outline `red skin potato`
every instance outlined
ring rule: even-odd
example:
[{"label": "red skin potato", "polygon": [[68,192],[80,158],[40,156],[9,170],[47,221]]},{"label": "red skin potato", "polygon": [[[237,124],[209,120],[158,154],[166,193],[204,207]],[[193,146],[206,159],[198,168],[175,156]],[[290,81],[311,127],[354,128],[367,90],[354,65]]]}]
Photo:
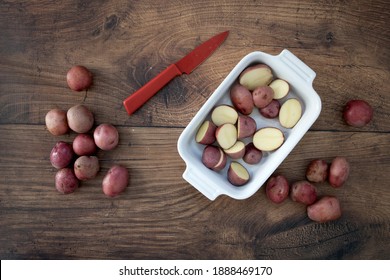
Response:
[{"label": "red skin potato", "polygon": [[347,180],[349,176],[350,170],[350,166],[346,158],[342,157],[337,157],[335,158],[334,158],[330,166],[329,171],[329,176],[328,180],[331,186],[335,188],[340,188]]},{"label": "red skin potato", "polygon": [[253,102],[255,106],[255,107],[260,108],[258,109],[264,108],[269,105],[272,101],[274,97],[274,92],[272,88],[268,86],[261,86],[257,88],[252,92]]},{"label": "red skin potato", "polygon": [[74,156],[74,151],[73,153],[72,145],[63,141],[58,141],[52,149],[50,155],[50,161],[53,167],[57,169],[61,169],[68,166],[72,161]]},{"label": "red skin potato", "polygon": [[97,149],[94,140],[92,136],[88,134],[78,134],[74,139],[72,145],[73,145],[73,149],[76,154],[80,156],[87,155],[91,155],[95,153]]},{"label": "red skin potato", "polygon": [[327,180],[328,176],[329,167],[326,161],[318,159],[314,160],[312,160],[309,164],[306,171],[306,177],[310,182],[319,183],[325,182]]},{"label": "red skin potato", "polygon": [[265,107],[260,109],[259,110],[259,111],[261,115],[267,118],[276,118],[279,114],[280,108],[281,106],[278,100],[274,99]]},{"label": "red skin potato", "polygon": [[84,66],[76,65],[71,68],[67,73],[66,77],[69,88],[73,90],[74,91],[81,91],[87,89],[91,86],[93,77],[91,72],[85,67]]},{"label": "red skin potato", "polygon": [[251,92],[243,86],[237,83],[232,86],[232,87],[230,91],[230,97],[234,107],[241,113],[245,115],[248,115],[252,113],[254,106]]},{"label": "red skin potato", "polygon": [[245,147],[245,153],[243,157],[244,162],[245,162],[248,164],[256,164],[260,162],[263,156],[262,151],[258,149],[254,146],[253,142],[249,142]]},{"label": "red skin potato", "polygon": [[114,165],[109,169],[107,173],[104,177],[102,182],[102,186],[103,192],[106,195],[110,197],[114,197],[118,195],[123,192],[126,188],[128,186],[130,177],[127,168],[124,167],[119,165]]},{"label": "red skin potato", "polygon": [[71,193],[75,191],[79,185],[79,181],[75,175],[72,168],[63,168],[59,170],[58,170],[55,176],[55,186],[57,190],[58,191],[63,194],[67,194]]},{"label": "red skin potato", "polygon": [[270,201],[271,201],[277,204],[281,203],[285,200],[286,200],[289,195],[290,188],[287,180],[284,176],[280,175],[276,175],[278,176],[273,176],[267,181],[266,188],[266,194]]},{"label": "red skin potato", "polygon": [[325,196],[323,197],[313,204],[307,207],[307,214],[310,219],[314,221],[322,223],[330,221],[335,220],[341,217],[341,209],[339,201],[336,197],[332,196]]},{"label": "red skin potato", "polygon": [[94,131],[93,135],[95,143],[99,148],[106,151],[114,149],[118,144],[119,142],[119,134],[117,130],[113,125],[109,124],[100,124]]},{"label": "red skin potato", "polygon": [[310,205],[314,203],[317,199],[317,191],[315,186],[309,182],[304,180],[293,183],[291,186],[290,195],[291,193],[291,199],[296,202],[302,203],[306,205]]},{"label": "red skin potato", "polygon": [[370,104],[363,100],[351,100],[346,103],[346,104],[343,111],[343,118],[348,125],[355,127],[362,127],[366,125],[372,120],[373,114],[373,109]]},{"label": "red skin potato", "polygon": [[95,156],[82,156],[77,159],[76,160],[74,164],[74,172],[76,176],[79,180],[83,181],[95,178],[100,168],[99,159]]},{"label": "red skin potato", "polygon": [[67,114],[67,118],[68,124],[71,130],[78,133],[85,133],[87,132],[93,127],[94,123],[94,115],[85,105],[79,104],[68,109]]},{"label": "red skin potato", "polygon": [[227,161],[227,157],[225,153],[218,147],[211,145],[209,145],[204,148],[202,155],[202,162],[206,167],[215,171],[219,171],[223,169],[226,165]]},{"label": "red skin potato", "polygon": [[52,109],[46,114],[45,119],[45,123],[48,130],[52,135],[57,136],[66,134],[69,130],[69,128],[67,120],[67,113],[64,111],[60,109]]}]

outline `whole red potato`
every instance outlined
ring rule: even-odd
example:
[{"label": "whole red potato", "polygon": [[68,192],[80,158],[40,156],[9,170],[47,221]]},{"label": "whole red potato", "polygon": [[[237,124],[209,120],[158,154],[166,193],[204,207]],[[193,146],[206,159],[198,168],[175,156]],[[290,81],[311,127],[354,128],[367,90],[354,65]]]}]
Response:
[{"label": "whole red potato", "polygon": [[113,197],[118,195],[124,191],[128,185],[129,183],[129,174],[128,169],[120,165],[114,165],[109,169],[107,173],[104,177],[102,183],[102,187],[104,194],[110,197]]},{"label": "whole red potato", "polygon": [[373,114],[373,109],[369,103],[363,100],[351,100],[346,103],[346,104],[344,108],[343,115],[343,117],[346,123],[351,126],[356,127],[362,127],[366,125],[372,120]]},{"label": "whole red potato", "polygon": [[64,111],[60,109],[52,109],[47,113],[45,117],[45,121],[46,127],[48,130],[52,135],[57,136],[65,134],[69,131],[69,128],[67,120],[67,113]]},{"label": "whole red potato", "polygon": [[291,199],[294,201],[305,204],[306,205],[310,205],[314,203],[317,199],[317,190],[315,186],[309,182],[304,180],[296,182],[294,182],[291,186],[290,195],[291,193]]},{"label": "whole red potato", "polygon": [[73,158],[74,154],[72,147],[72,145],[63,141],[58,141],[52,149],[50,155],[50,161],[53,167],[58,168],[56,169],[61,169],[68,166],[71,162]]},{"label": "whole red potato", "polygon": [[111,150],[113,149],[118,145],[119,141],[119,134],[117,130],[113,125],[109,124],[101,124],[95,128],[93,135],[95,143],[100,149],[105,150]]},{"label": "whole red potato", "polygon": [[78,158],[77,158],[74,164],[74,172],[76,176],[78,179],[83,181],[95,178],[100,168],[99,159],[95,156],[82,156]]},{"label": "whole red potato", "polygon": [[323,197],[313,204],[307,207],[307,214],[310,219],[314,221],[322,223],[328,221],[335,220],[341,217],[341,209],[339,201],[336,197],[332,196],[325,196]]},{"label": "whole red potato", "polygon": [[80,156],[87,155],[91,155],[95,153],[97,149],[96,145],[92,136],[91,135],[82,133],[83,134],[78,134],[74,139],[72,145],[73,145],[73,149],[76,154]]},{"label": "whole red potato", "polygon": [[60,193],[67,194],[74,192],[79,185],[79,182],[75,175],[72,168],[63,168],[59,170],[58,170],[55,176],[55,186],[56,188]]},{"label": "whole red potato", "polygon": [[307,168],[306,173],[306,177],[310,182],[319,183],[325,182],[328,177],[328,170],[329,168],[327,162],[324,160],[319,159],[315,159],[310,162]]},{"label": "whole red potato", "polygon": [[71,68],[67,73],[66,77],[69,88],[73,90],[74,91],[81,91],[87,89],[91,86],[93,77],[92,73],[85,67],[84,66],[76,65]]},{"label": "whole red potato", "polygon": [[276,175],[278,176],[273,176],[267,181],[266,188],[266,194],[269,199],[273,202],[278,204],[282,202],[288,197],[289,193],[289,184],[287,180],[284,176],[280,175]]},{"label": "whole red potato", "polygon": [[345,157],[339,157],[336,157],[333,159],[329,169],[329,182],[332,187],[337,188],[341,187],[347,180],[349,176],[350,171],[350,167],[349,163]]}]

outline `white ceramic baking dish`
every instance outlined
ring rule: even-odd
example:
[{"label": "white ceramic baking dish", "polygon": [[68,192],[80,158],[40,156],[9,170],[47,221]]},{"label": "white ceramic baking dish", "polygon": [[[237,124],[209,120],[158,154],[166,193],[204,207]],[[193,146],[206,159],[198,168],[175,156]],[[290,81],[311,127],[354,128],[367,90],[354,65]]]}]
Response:
[{"label": "white ceramic baking dish", "polygon": [[[250,53],[243,58],[234,68],[210,97],[183,131],[178,140],[177,148],[180,155],[186,164],[186,168],[183,174],[183,178],[208,198],[214,200],[221,195],[226,195],[235,199],[245,199],[251,196],[261,187],[293,149],[319,116],[321,109],[321,100],[312,85],[316,73],[292,53],[285,49],[278,55],[274,56],[258,51]],[[219,172],[214,171],[204,166],[201,160],[203,150],[205,146],[195,141],[195,136],[203,121],[210,118],[210,113],[215,106],[221,104],[232,104],[229,95],[230,88],[243,70],[249,66],[258,63],[264,63],[272,68],[274,76],[285,80],[290,84],[290,92],[285,98],[280,100],[281,104],[288,98],[296,97],[301,101],[303,109],[302,117],[292,129],[287,129],[280,126],[278,119],[267,119],[261,116],[256,108],[250,116],[256,120],[257,128],[272,126],[280,128],[285,136],[285,141],[281,147],[272,152],[264,152],[261,162],[255,165],[249,165],[240,160],[248,170],[251,178],[244,186],[233,186],[227,179],[227,171],[230,161],[229,157],[225,168]]]}]

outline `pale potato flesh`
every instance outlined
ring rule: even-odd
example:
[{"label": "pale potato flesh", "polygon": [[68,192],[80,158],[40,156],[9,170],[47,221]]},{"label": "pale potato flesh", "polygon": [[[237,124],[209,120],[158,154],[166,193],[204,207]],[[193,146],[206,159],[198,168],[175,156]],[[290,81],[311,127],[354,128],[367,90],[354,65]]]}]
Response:
[{"label": "pale potato flesh", "polygon": [[280,109],[279,114],[279,120],[281,125],[286,128],[290,128],[294,127],[301,117],[302,113],[302,108],[301,104],[297,99],[293,98],[292,98],[283,103]]},{"label": "pale potato flesh", "polygon": [[283,144],[284,140],[284,136],[282,132],[282,131],[277,128],[271,127],[267,127],[259,130],[254,134],[253,139],[253,143],[256,148],[262,151],[271,151],[275,150],[281,146]]}]

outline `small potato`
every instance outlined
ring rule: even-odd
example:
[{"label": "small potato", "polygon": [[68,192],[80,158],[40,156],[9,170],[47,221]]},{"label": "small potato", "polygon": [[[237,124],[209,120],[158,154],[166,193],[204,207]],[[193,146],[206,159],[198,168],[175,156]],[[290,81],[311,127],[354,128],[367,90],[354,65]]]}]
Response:
[{"label": "small potato", "polygon": [[214,108],[211,114],[211,119],[213,123],[217,126],[220,126],[227,123],[234,124],[236,123],[238,118],[238,114],[235,108],[229,105],[223,104]]},{"label": "small potato", "polygon": [[344,157],[337,157],[333,159],[329,169],[329,177],[328,179],[331,186],[335,188],[339,188],[340,187],[345,183],[349,176],[350,170],[350,166],[346,158]]},{"label": "small potato", "polygon": [[95,153],[97,149],[94,140],[92,136],[88,134],[79,134],[74,138],[73,143],[73,149],[76,154],[80,156],[87,155],[91,155]]},{"label": "small potato", "polygon": [[306,171],[306,178],[311,182],[317,183],[321,183],[326,181],[328,177],[328,171],[329,167],[326,161],[318,159],[314,160],[312,160],[309,164]]},{"label": "small potato", "polygon": [[282,126],[286,128],[291,128],[295,126],[298,122],[300,119],[302,115],[302,106],[299,100],[295,98],[291,98],[284,102],[281,107],[279,111],[279,121]]},{"label": "small potato", "polygon": [[67,194],[74,192],[78,187],[79,185],[79,181],[75,175],[72,168],[63,168],[59,170],[58,170],[55,176],[55,186],[56,188],[60,193]]},{"label": "small potato", "polygon": [[260,109],[259,110],[260,114],[266,118],[274,118],[278,116],[279,115],[280,107],[281,106],[278,100],[274,99],[265,107]]},{"label": "small potato", "polygon": [[339,200],[336,197],[332,196],[325,196],[323,197],[313,204],[307,207],[307,214],[310,219],[314,221],[322,223],[330,221],[335,220],[341,217],[341,209]]},{"label": "small potato", "polygon": [[285,139],[284,136],[283,132],[278,128],[274,127],[266,127],[259,129],[253,136],[253,143],[256,148],[262,151],[273,151],[277,149],[283,144]]},{"label": "small potato", "polygon": [[290,87],[287,81],[280,79],[274,79],[269,85],[274,91],[274,98],[277,99],[281,99],[287,95],[289,93]]},{"label": "small potato", "polygon": [[230,148],[236,143],[238,134],[237,135],[237,130],[236,126],[230,123],[225,123],[217,128],[216,131],[216,140],[220,147],[225,150]]},{"label": "small potato", "polygon": [[205,121],[204,121],[198,130],[196,135],[195,138],[196,142],[201,144],[208,145],[214,143],[216,139],[215,136],[216,128],[217,128],[213,122],[207,120]]},{"label": "small potato", "polygon": [[52,149],[50,155],[50,161],[53,167],[57,169],[61,169],[68,166],[72,161],[74,156],[74,151],[73,153],[72,145],[63,141],[58,141]]},{"label": "small potato", "polygon": [[221,148],[211,145],[209,145],[204,148],[202,155],[202,163],[208,168],[213,170],[218,171],[222,170],[226,165],[227,160],[227,156],[226,155]]},{"label": "small potato", "polygon": [[94,117],[91,111],[85,106],[81,104],[71,107],[67,112],[67,119],[69,127],[74,131],[78,133],[85,133],[89,131],[93,126],[94,122]]},{"label": "small potato", "polygon": [[78,179],[83,181],[95,178],[100,168],[99,161],[97,157],[95,156],[82,156],[78,158],[77,158],[74,164],[74,171],[75,175]]},{"label": "small potato", "polygon": [[114,149],[118,145],[119,141],[119,134],[117,130],[113,125],[109,124],[99,124],[94,131],[93,135],[95,143],[99,148],[106,151]]},{"label": "small potato", "polygon": [[230,90],[230,98],[232,102],[234,107],[236,108],[238,112],[242,113],[244,115],[248,115],[252,113],[254,106],[251,92],[246,88],[243,86],[239,84],[234,84]]},{"label": "small potato", "polygon": [[103,192],[106,195],[110,197],[114,197],[118,195],[124,191],[128,185],[129,183],[130,178],[128,170],[124,167],[119,165],[114,165],[109,169],[107,173],[104,177],[102,182],[102,186]]},{"label": "small potato", "polygon": [[237,186],[241,186],[245,184],[249,181],[250,177],[249,173],[245,167],[239,163],[234,161],[230,164],[228,171],[227,177],[229,182],[233,185]]},{"label": "small potato", "polygon": [[240,74],[239,79],[239,83],[251,91],[260,86],[265,86],[269,84],[273,79],[273,76],[271,68],[268,65],[264,64],[258,64],[248,67]]},{"label": "small potato", "polygon": [[241,115],[238,117],[237,126],[237,135],[238,139],[242,139],[244,138],[253,136],[253,135],[256,131],[257,125],[256,127],[256,122],[252,117],[243,115]]},{"label": "small potato", "polygon": [[238,159],[243,157],[245,153],[245,144],[241,141],[237,141],[232,147],[226,150],[224,150],[224,153],[228,156],[233,159]]},{"label": "small potato", "polygon": [[84,66],[76,65],[71,68],[67,73],[66,77],[69,88],[73,90],[74,91],[81,91],[87,89],[91,86],[93,77],[91,72],[85,67]]},{"label": "small potato", "polygon": [[266,186],[266,194],[269,200],[277,204],[278,204],[284,201],[288,197],[290,189],[289,184],[287,180],[284,176],[280,175],[276,175],[278,176],[273,176],[268,179]]},{"label": "small potato", "polygon": [[248,163],[249,164],[256,164],[260,162],[262,158],[263,155],[261,150],[257,149],[254,145],[252,141],[245,146],[245,153],[243,157],[244,162]]},{"label": "small potato", "polygon": [[292,200],[306,205],[310,205],[314,203],[317,199],[317,190],[315,186],[309,182],[304,180],[302,181],[294,182],[291,187],[291,192],[290,192]]},{"label": "small potato", "polygon": [[253,102],[256,107],[260,109],[265,107],[271,103],[274,97],[274,92],[272,88],[268,86],[259,86],[261,87],[257,87],[252,93]]},{"label": "small potato", "polygon": [[69,125],[68,127],[66,112],[60,109],[52,109],[47,113],[45,117],[45,121],[46,127],[51,134],[55,136],[63,135],[67,133],[69,130]]},{"label": "small potato", "polygon": [[373,114],[373,109],[369,103],[363,100],[351,100],[349,101],[348,101],[344,108],[343,113],[343,117],[346,123],[351,126],[356,127],[362,127],[366,125],[372,120]]}]

